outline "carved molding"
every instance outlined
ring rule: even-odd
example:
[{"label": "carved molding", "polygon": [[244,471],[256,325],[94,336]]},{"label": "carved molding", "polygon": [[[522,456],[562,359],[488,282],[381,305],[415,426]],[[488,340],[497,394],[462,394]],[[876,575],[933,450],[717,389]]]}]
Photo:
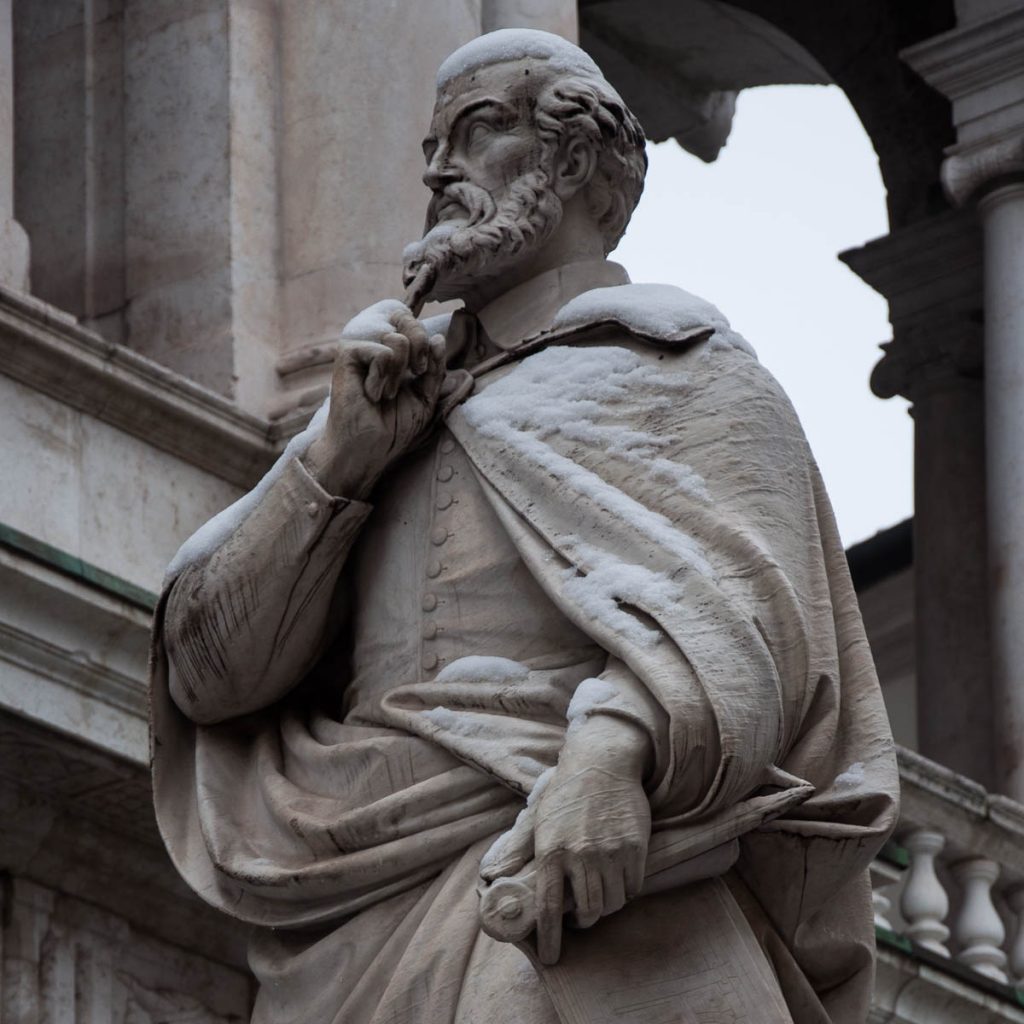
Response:
[{"label": "carved molding", "polygon": [[900,55],[906,63],[953,103],[959,143],[948,150],[941,174],[944,187],[951,200],[958,205],[968,204],[989,188],[1024,177],[1024,101],[1021,97],[1024,84],[1024,7],[1018,5],[987,20],[959,25],[954,29],[905,49]]},{"label": "carved molding", "polygon": [[249,1018],[250,986],[244,973],[176,949],[135,930],[127,921],[47,887],[16,878],[8,880],[2,891],[3,937],[0,954],[4,984],[0,1009],[4,1021],[10,1024],[160,1024],[241,1024]]},{"label": "carved molding", "polygon": [[1006,183],[1024,180],[1024,132],[999,139],[965,147],[952,147],[941,169],[942,183],[949,197],[958,205],[966,205],[986,192]]},{"label": "carved molding", "polygon": [[80,326],[73,317],[28,296],[0,286],[0,372],[66,404],[91,415],[238,486],[249,488],[260,478],[284,443],[284,430],[236,408],[232,403],[155,363]]},{"label": "carved molding", "polygon": [[951,974],[948,963],[941,968],[923,960],[921,956],[895,949],[879,947],[877,959],[875,995],[867,1024],[1004,1024],[1008,1022],[1024,1022],[1024,1010],[985,990],[973,978],[969,981]]},{"label": "carved molding", "polygon": [[955,101],[998,82],[1019,76],[1024,68],[1024,8],[1017,6],[989,20],[963,25],[902,50],[899,56],[929,83],[951,100]]},{"label": "carved molding", "polygon": [[45,723],[48,727],[77,734],[97,746],[142,765],[148,764],[146,673],[150,614],[118,596],[98,589],[17,552],[0,547],[0,706]]},{"label": "carved molding", "polygon": [[842,261],[888,300],[894,339],[881,345],[884,355],[872,373],[871,388],[882,399],[902,395],[913,401],[926,390],[964,378],[981,379],[983,360],[982,316],[983,302],[983,238],[980,224],[971,212],[958,210],[938,215],[840,254]]},{"label": "carved molding", "polygon": [[244,968],[246,929],[195,897],[176,873],[160,841],[153,809],[148,769],[92,748],[80,741],[0,710],[0,871],[80,900],[118,921],[231,968]]},{"label": "carved molding", "polygon": [[983,375],[983,326],[979,320],[972,320],[966,316],[937,316],[932,322],[915,325],[900,332],[894,340],[881,344],[883,358],[875,365],[870,378],[871,389],[880,399],[901,395],[913,402],[920,401],[925,394],[938,388],[963,385],[968,380],[979,386]]}]

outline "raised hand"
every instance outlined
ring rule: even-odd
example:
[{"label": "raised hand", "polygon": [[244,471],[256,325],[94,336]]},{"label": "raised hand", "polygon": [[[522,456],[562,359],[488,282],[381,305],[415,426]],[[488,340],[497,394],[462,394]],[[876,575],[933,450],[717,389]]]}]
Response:
[{"label": "raised hand", "polygon": [[332,380],[330,408],[324,430],[307,451],[303,461],[326,489],[333,494],[358,499],[365,498],[386,468],[416,444],[432,426],[445,372],[445,341],[441,334],[429,338],[422,324],[406,306],[392,302],[380,329],[366,332],[377,336],[343,340],[336,357]]}]

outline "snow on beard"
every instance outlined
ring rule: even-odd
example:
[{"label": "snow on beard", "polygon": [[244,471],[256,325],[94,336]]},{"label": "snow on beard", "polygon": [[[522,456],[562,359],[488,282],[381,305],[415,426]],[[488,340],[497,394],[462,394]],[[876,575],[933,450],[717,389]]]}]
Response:
[{"label": "snow on beard", "polygon": [[459,298],[466,287],[482,278],[494,277],[512,264],[542,247],[556,230],[562,218],[562,202],[550,186],[551,174],[547,166],[541,166],[522,175],[509,184],[503,196],[497,201],[485,190],[468,182],[453,183],[444,189],[444,196],[455,200],[469,213],[468,220],[442,221],[427,231],[422,239],[407,246],[403,254],[404,281],[407,286],[426,265],[435,279],[429,297],[437,301]]}]

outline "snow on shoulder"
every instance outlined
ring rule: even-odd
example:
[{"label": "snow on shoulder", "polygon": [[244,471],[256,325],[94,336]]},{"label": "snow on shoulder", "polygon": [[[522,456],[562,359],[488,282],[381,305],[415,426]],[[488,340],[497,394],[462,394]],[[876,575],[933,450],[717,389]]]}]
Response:
[{"label": "snow on shoulder", "polygon": [[723,344],[743,351],[756,358],[755,350],[740,334],[732,329],[727,318],[711,303],[676,286],[661,284],[631,283],[593,289],[578,296],[562,307],[552,323],[551,331],[563,331],[603,322],[615,322],[637,335],[663,341],[676,340],[699,328],[713,328],[712,346]]},{"label": "snow on shoulder", "polygon": [[558,35],[538,30],[509,28],[497,30],[475,38],[452,53],[441,65],[437,74],[437,88],[441,89],[451,80],[476,69],[504,62],[531,58],[546,61],[553,70],[575,73],[604,80],[604,76],[592,58],[581,49]]}]

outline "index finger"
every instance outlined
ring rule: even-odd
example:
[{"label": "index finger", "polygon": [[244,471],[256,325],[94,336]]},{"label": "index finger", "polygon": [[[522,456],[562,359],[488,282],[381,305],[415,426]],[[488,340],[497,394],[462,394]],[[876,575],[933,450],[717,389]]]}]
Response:
[{"label": "index finger", "polygon": [[564,895],[564,871],[560,857],[548,857],[538,868],[536,876],[536,927],[538,956],[542,964],[551,965],[556,964],[560,956],[563,922],[562,918]]},{"label": "index finger", "polygon": [[409,365],[414,375],[419,375],[427,369],[428,361],[428,338],[426,330],[418,319],[411,312],[403,311],[396,311],[389,318],[397,331],[404,335],[409,340]]}]

